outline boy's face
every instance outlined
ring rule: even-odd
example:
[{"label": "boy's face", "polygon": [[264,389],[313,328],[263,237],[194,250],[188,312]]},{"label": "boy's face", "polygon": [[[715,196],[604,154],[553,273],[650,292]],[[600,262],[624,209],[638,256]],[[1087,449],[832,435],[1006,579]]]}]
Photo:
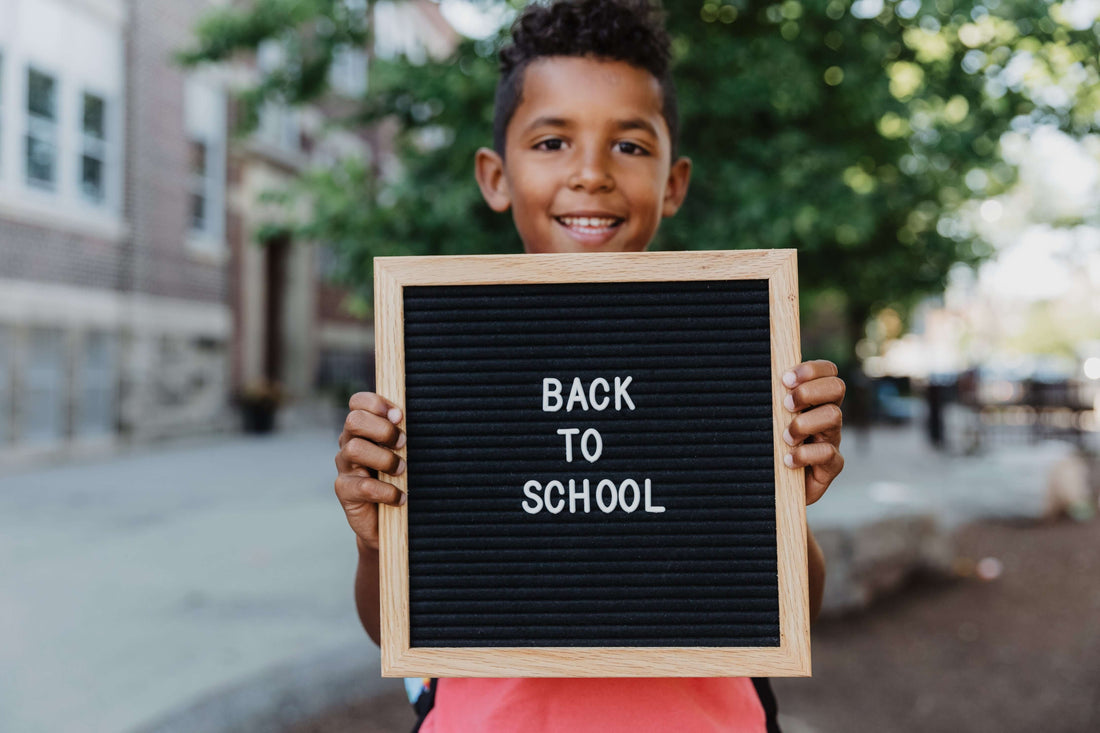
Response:
[{"label": "boy's face", "polygon": [[624,62],[565,56],[542,58],[527,66],[520,102],[506,130],[505,160],[486,147],[478,151],[475,174],[487,203],[498,212],[512,208],[515,225],[528,253],[644,251],[653,238],[663,217],[674,215],[685,197],[692,164],[685,157],[671,163],[669,130],[662,114],[662,93],[658,80],[648,72]]}]

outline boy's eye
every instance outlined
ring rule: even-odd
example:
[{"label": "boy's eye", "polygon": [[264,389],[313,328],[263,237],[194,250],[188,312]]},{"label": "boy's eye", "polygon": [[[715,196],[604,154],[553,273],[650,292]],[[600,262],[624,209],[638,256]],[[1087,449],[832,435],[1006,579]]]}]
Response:
[{"label": "boy's eye", "polygon": [[644,148],[632,142],[626,141],[621,141],[616,144],[620,152],[630,155],[649,155],[648,151]]},{"label": "boy's eye", "polygon": [[553,151],[560,150],[563,144],[563,140],[554,138],[541,141],[534,146],[535,149],[540,150],[551,150]]}]

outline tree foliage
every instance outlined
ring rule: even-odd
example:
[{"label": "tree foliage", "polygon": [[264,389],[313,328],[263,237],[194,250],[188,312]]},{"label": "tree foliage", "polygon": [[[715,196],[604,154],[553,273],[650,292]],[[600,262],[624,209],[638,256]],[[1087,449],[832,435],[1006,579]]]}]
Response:
[{"label": "tree foliage", "polygon": [[[825,292],[842,297],[853,325],[884,303],[903,305],[922,294],[939,290],[953,264],[979,262],[990,248],[973,233],[964,212],[969,201],[1003,192],[1015,175],[998,153],[1001,134],[1050,124],[1079,137],[1096,131],[1100,108],[1099,33],[1074,5],[1034,0],[789,0],[765,4],[745,0],[678,0],[666,3],[682,117],[681,149],[696,164],[690,192],[681,213],[661,226],[656,249],[796,247],[804,296]],[[443,254],[521,251],[509,217],[492,213],[481,200],[471,172],[475,149],[490,144],[496,49],[505,39],[504,31],[493,40],[464,40],[446,60],[417,64],[402,58],[372,61],[369,88],[350,123],[368,126],[386,118],[397,119],[401,174],[382,183],[365,163],[353,161],[305,177],[295,192],[315,200],[313,220],[296,223],[301,234],[331,243],[343,258],[346,284],[369,282],[371,256],[386,254]],[[333,45],[364,37],[365,27],[346,0],[258,0],[246,8],[216,10],[198,26],[196,46],[184,56],[188,63],[224,60],[274,37],[298,49],[284,70],[263,79],[245,99],[278,98],[297,104],[324,96],[323,72]]]}]

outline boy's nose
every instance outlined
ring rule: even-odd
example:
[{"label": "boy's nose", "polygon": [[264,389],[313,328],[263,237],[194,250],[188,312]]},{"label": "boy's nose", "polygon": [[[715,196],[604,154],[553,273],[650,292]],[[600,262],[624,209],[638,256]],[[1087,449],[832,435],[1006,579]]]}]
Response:
[{"label": "boy's nose", "polygon": [[601,154],[588,154],[581,159],[577,168],[570,177],[568,184],[571,189],[591,192],[606,191],[614,189],[614,180],[610,173],[607,162]]}]

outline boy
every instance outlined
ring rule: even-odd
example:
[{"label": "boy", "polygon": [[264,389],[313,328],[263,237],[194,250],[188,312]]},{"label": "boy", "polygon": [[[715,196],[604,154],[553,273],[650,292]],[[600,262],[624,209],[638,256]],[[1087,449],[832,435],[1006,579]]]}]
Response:
[{"label": "boy", "polygon": [[[487,204],[498,213],[510,210],[527,253],[645,250],[663,218],[675,214],[686,195],[692,162],[676,155],[677,123],[675,90],[668,72],[668,40],[657,12],[646,0],[556,0],[550,6],[530,5],[513,24],[513,44],[501,50],[501,75],[496,98],[493,149],[478,150],[474,173]],[[740,678],[686,679],[441,679],[420,703],[420,731],[756,731],[775,730],[774,705],[765,683]],[[404,504],[405,496],[372,475],[373,470],[400,475],[407,466],[393,451],[405,445],[401,411],[377,393],[354,394],[336,458],[339,475],[334,486],[356,536],[359,552],[355,601],[370,638],[379,641],[377,503]],[[785,464],[806,470],[808,504],[818,500],[844,465],[839,452],[844,386],[832,362],[816,361],[794,366],[783,378],[790,391],[784,406],[797,414],[784,438],[790,447]],[[823,590],[824,560],[813,536],[809,534],[810,614],[817,616]]]}]

